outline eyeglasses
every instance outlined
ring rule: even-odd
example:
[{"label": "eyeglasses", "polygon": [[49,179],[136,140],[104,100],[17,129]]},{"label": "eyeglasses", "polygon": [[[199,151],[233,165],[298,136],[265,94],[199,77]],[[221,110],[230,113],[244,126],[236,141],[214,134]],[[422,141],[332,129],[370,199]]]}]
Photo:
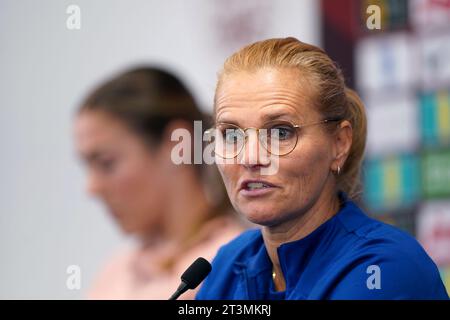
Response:
[{"label": "eyeglasses", "polygon": [[208,129],[205,133],[209,142],[213,137],[214,139],[214,153],[225,159],[231,159],[237,157],[244,147],[248,136],[247,131],[251,129],[256,131],[260,143],[271,155],[282,156],[289,154],[296,148],[299,139],[298,130],[305,127],[339,121],[341,119],[327,119],[322,121],[306,124],[294,124],[288,121],[275,121],[267,123],[261,128],[242,128],[233,124],[222,122],[218,123],[212,128]]}]

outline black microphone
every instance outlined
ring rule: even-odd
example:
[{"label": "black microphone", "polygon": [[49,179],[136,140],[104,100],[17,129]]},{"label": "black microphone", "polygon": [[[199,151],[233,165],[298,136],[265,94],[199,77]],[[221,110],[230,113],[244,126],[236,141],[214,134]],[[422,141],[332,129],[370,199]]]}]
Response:
[{"label": "black microphone", "polygon": [[210,272],[212,268],[210,263],[205,259],[200,257],[195,260],[181,276],[181,283],[174,294],[168,300],[176,300],[178,297],[189,289],[195,289],[206,277]]}]

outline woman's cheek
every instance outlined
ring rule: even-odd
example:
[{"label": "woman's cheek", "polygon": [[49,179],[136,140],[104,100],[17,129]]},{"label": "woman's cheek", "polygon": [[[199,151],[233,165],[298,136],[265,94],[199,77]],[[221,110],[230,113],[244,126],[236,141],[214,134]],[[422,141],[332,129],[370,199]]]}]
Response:
[{"label": "woman's cheek", "polygon": [[231,188],[231,179],[230,175],[232,174],[232,171],[229,165],[219,164],[217,166],[220,174],[221,176],[227,192],[230,199],[232,199],[233,196]]},{"label": "woman's cheek", "polygon": [[316,159],[307,154],[304,154],[296,156],[295,155],[286,161],[280,163],[280,172],[284,178],[284,186],[289,188],[288,192],[292,198],[290,199],[296,199],[303,202],[309,198],[309,194],[312,186],[315,182],[314,175],[315,177]]}]

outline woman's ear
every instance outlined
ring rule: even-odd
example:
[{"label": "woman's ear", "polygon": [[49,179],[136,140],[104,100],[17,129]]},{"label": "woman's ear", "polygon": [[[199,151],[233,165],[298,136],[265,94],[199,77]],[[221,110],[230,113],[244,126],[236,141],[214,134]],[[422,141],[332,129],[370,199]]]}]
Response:
[{"label": "woman's ear", "polygon": [[338,168],[342,169],[349,154],[352,143],[352,132],[353,134],[351,123],[347,120],[345,120],[340,123],[334,136],[335,154],[334,161],[333,159],[331,170],[337,172]]}]

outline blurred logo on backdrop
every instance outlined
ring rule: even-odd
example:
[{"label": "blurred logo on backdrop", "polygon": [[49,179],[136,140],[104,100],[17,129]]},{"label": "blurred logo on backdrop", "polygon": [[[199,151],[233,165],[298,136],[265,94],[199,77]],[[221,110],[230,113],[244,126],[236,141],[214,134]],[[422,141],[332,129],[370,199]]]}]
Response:
[{"label": "blurred logo on backdrop", "polygon": [[265,37],[268,31],[272,29],[272,19],[273,7],[270,1],[249,0],[247,1],[233,0],[225,1],[217,0],[212,3],[214,6],[213,20],[211,24],[214,28],[213,33],[217,42],[216,46],[227,51],[231,50],[235,50],[246,44],[259,40]]}]

